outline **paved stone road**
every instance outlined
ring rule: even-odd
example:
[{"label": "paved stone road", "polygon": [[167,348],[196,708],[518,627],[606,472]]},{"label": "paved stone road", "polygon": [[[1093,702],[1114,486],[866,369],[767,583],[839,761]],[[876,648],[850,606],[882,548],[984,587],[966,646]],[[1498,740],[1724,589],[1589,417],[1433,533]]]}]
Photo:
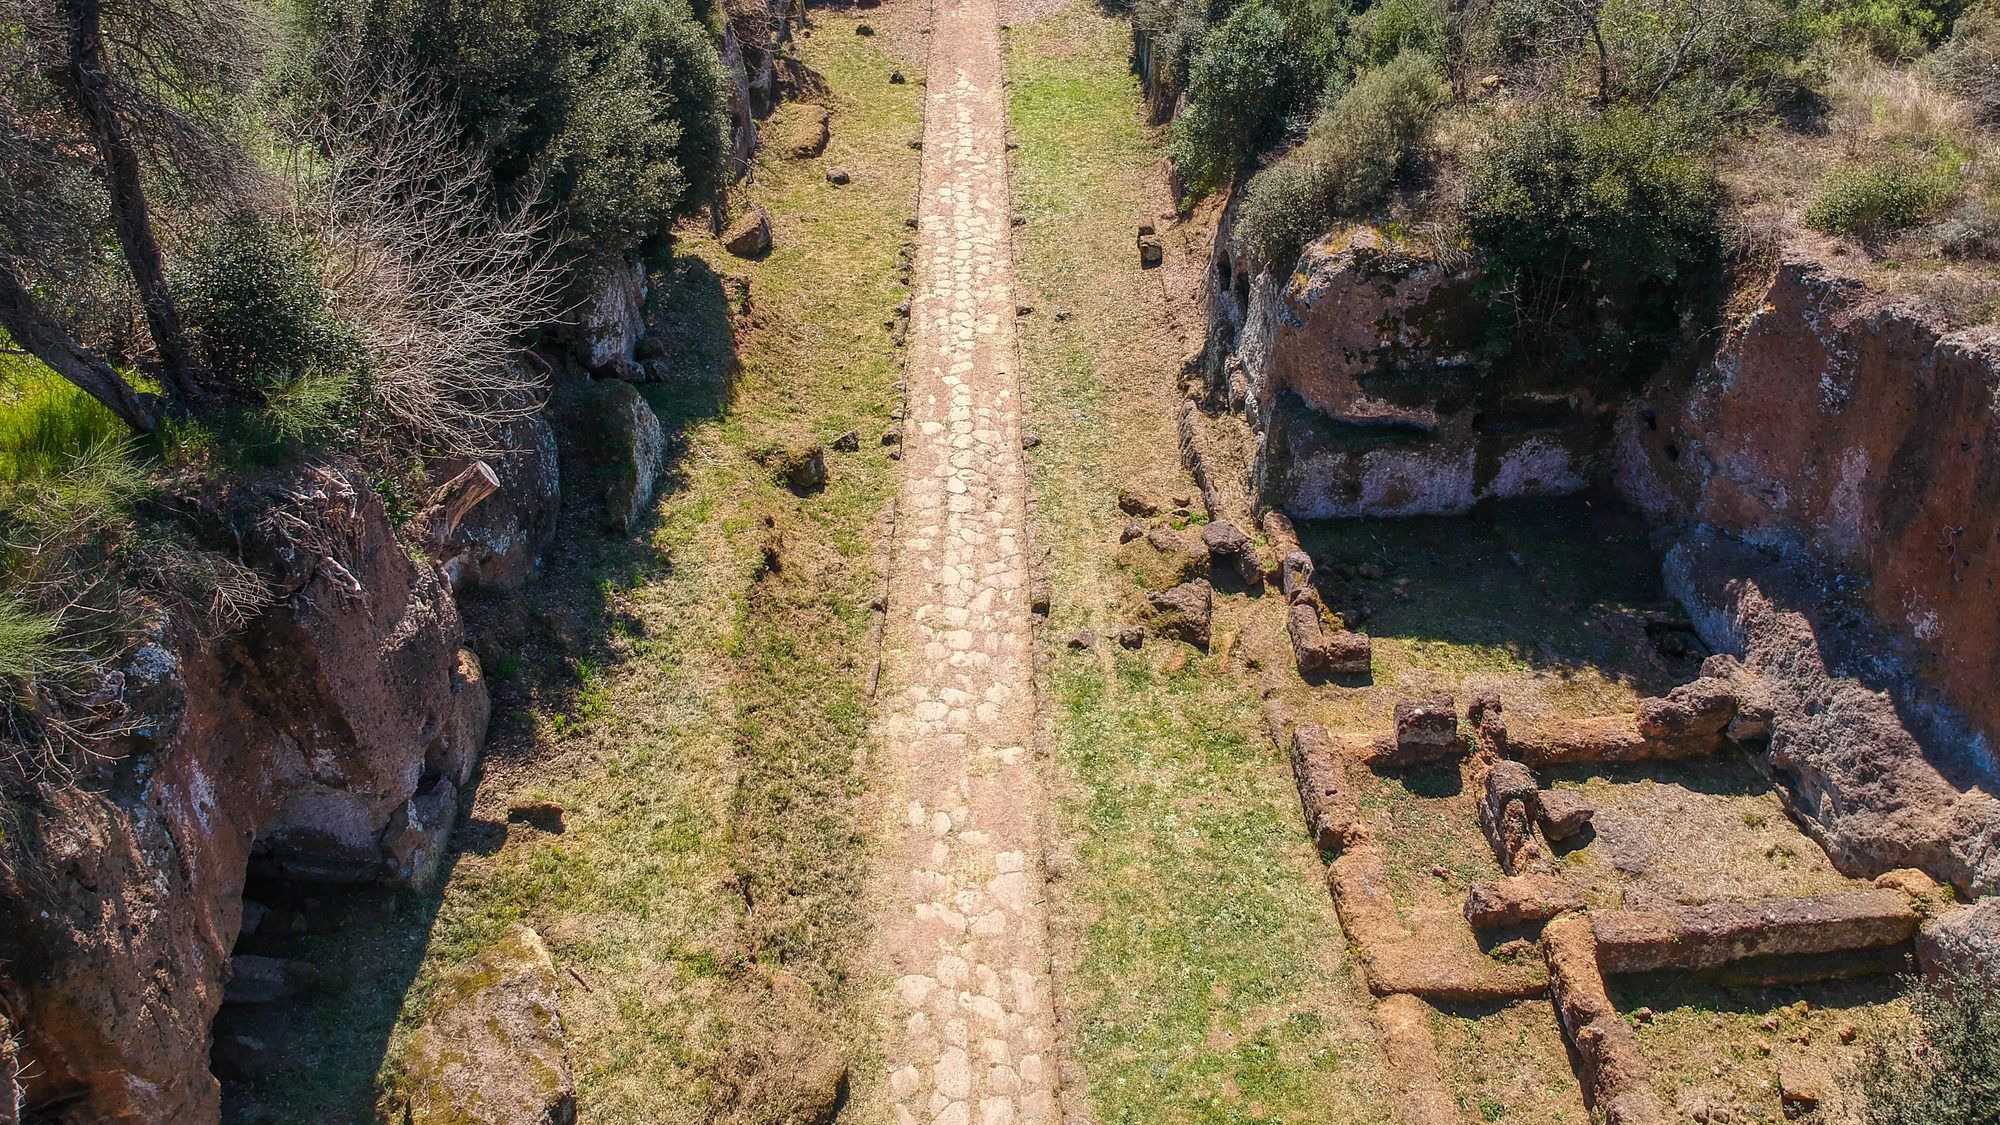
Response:
[{"label": "paved stone road", "polygon": [[884,637],[883,711],[878,728],[886,775],[898,783],[896,837],[882,849],[888,901],[880,935],[894,993],[886,1053],[897,1121],[954,1124],[1058,1121],[1054,1037],[1038,828],[1041,788],[1031,752],[1035,723],[1026,495],[1015,357],[1002,57],[996,0],[936,0],[929,69],[904,464]]}]

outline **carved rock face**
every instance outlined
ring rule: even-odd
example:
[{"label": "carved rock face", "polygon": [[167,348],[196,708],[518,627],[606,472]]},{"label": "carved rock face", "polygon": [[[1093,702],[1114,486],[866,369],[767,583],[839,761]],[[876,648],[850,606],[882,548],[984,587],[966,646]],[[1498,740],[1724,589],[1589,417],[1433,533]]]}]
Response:
[{"label": "carved rock face", "polygon": [[413,557],[396,539],[381,503],[357,467],[310,468],[222,499],[247,561],[270,582],[275,600],[245,629],[216,643],[164,631],[138,650],[126,670],[127,704],[149,711],[119,767],[72,787],[54,788],[27,811],[45,845],[42,868],[0,892],[0,988],[18,1019],[29,1102],[71,1097],[80,1119],[111,1121],[215,1120],[219,1090],[209,1072],[209,1029],[230,975],[230,954],[243,920],[242,886],[253,862],[281,877],[414,882],[434,866],[486,729],[486,689],[462,643],[458,613],[436,567]]}]

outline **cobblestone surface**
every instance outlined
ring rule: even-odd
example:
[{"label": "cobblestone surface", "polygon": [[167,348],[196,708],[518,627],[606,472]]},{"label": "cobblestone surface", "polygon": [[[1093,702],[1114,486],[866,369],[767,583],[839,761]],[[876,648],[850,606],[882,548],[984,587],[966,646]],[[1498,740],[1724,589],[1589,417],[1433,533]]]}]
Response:
[{"label": "cobblestone surface", "polygon": [[957,1125],[1058,1121],[1055,1049],[1038,825],[1042,789],[1031,750],[1035,721],[1026,495],[1013,329],[1012,265],[999,16],[995,0],[936,0],[929,69],[904,460],[884,643],[883,711],[878,728],[886,775],[898,783],[896,835],[882,849],[887,900],[881,933],[893,1014],[885,1051],[896,1121]]}]

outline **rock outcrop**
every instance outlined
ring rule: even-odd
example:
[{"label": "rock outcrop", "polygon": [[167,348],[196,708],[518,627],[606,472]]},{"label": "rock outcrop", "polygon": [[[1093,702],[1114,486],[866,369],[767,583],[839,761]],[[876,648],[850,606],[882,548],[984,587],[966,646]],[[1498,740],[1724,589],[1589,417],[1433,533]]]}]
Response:
[{"label": "rock outcrop", "polygon": [[1440,265],[1428,252],[1370,226],[1342,227],[1308,246],[1292,270],[1254,275],[1238,271],[1228,251],[1233,210],[1224,222],[1209,270],[1210,341],[1202,360],[1213,398],[1244,414],[1261,441],[1252,471],[1263,501],[1298,518],[1463,513],[1482,500],[1574,493],[1591,484],[1609,428],[1609,417],[1585,393],[1495,395],[1486,388],[1475,353],[1486,301],[1476,294],[1477,272]]},{"label": "rock outcrop", "polygon": [[1840,594],[1842,580],[1794,554],[1755,547],[1713,530],[1699,530],[1667,553],[1667,586],[1687,605],[1699,630],[1715,647],[1741,655],[1743,669],[1756,679],[1761,707],[1770,707],[1769,761],[1782,773],[1787,806],[1845,874],[1871,877],[1898,868],[1915,867],[1972,894],[1991,893],[2000,886],[2000,784],[1984,741],[1914,670],[1900,663],[1877,626]]},{"label": "rock outcrop", "polygon": [[440,560],[455,591],[474,587],[503,591],[516,590],[537,574],[555,534],[560,509],[561,485],[558,451],[554,431],[539,413],[516,420],[502,430],[499,440],[506,451],[485,459],[497,476],[500,488],[459,521]]},{"label": "rock outcrop", "polygon": [[439,569],[412,556],[396,539],[386,513],[358,466],[314,467],[225,494],[200,517],[241,544],[242,555],[268,584],[271,600],[245,629],[216,642],[162,628],[143,641],[118,673],[132,734],[105,747],[106,763],[92,776],[9,799],[29,849],[8,869],[0,898],[0,994],[17,1021],[29,1105],[63,1103],[70,1120],[149,1122],[215,1120],[219,1090],[208,1069],[210,1023],[225,994],[250,866],[298,879],[419,883],[433,870],[484,735],[488,704]]},{"label": "rock outcrop", "polygon": [[1865,605],[1915,661],[1930,665],[1932,681],[1989,741],[2000,737],[2000,615],[2000,393],[2000,334],[1989,328],[1952,332],[1936,311],[1875,293],[1799,246],[1788,251],[1755,312],[1732,330],[1715,358],[1690,379],[1663,378],[1621,418],[1616,468],[1620,489],[1657,518],[1686,526],[1706,526],[1756,544],[1797,552],[1859,578],[1826,596]]},{"label": "rock outcrop", "polygon": [[620,382],[603,382],[592,388],[604,445],[599,451],[609,462],[610,476],[605,495],[605,516],[608,528],[616,534],[628,534],[642,521],[654,496],[666,451],[666,439],[655,411],[633,387]]},{"label": "rock outcrop", "polygon": [[560,1016],[560,992],[552,957],[538,933],[515,923],[495,946],[441,980],[423,1021],[404,1052],[397,1098],[407,1125],[571,1125],[576,1119],[575,1093]]}]

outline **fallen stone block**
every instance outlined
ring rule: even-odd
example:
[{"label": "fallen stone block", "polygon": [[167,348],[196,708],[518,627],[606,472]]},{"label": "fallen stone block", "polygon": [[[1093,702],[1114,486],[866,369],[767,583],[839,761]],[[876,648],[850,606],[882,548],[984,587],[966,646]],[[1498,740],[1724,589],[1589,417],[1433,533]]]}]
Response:
[{"label": "fallen stone block", "polygon": [[1212,569],[1225,568],[1236,574],[1246,587],[1256,588],[1262,585],[1264,577],[1262,566],[1249,536],[1232,522],[1224,520],[1210,523],[1202,528],[1202,539],[1210,554]]},{"label": "fallen stone block", "polygon": [[560,993],[551,954],[534,931],[517,923],[489,950],[441,981],[422,1023],[411,1038],[402,1061],[396,1097],[408,1125],[572,1125],[576,1116],[575,1093],[560,1016]]},{"label": "fallen stone block", "polygon": [[1944,914],[1924,924],[1916,942],[1917,957],[1925,973],[1933,976],[1955,972],[1980,972],[2000,975],[2000,897],[1990,897],[1973,906]]},{"label": "fallen stone block", "polygon": [[1404,752],[1416,759],[1430,760],[1463,754],[1465,746],[1459,735],[1455,702],[1449,695],[1431,699],[1399,702],[1394,709],[1395,739]]},{"label": "fallen stone block", "polygon": [[1476,929],[1499,929],[1545,921],[1559,914],[1580,909],[1585,905],[1582,896],[1568,881],[1553,875],[1525,875],[1472,884],[1464,901],[1463,912],[1469,924]]},{"label": "fallen stone block", "polygon": [[1313,592],[1314,565],[1309,555],[1301,550],[1294,549],[1281,554],[1279,568],[1280,593],[1290,602]]},{"label": "fallen stone block", "polygon": [[1154,632],[1162,636],[1183,641],[1205,651],[1209,647],[1212,617],[1213,591],[1207,579],[1196,579],[1168,590],[1151,594],[1148,598],[1149,622]]},{"label": "fallen stone block", "polygon": [[1907,896],[1898,891],[1870,890],[1843,894],[1717,903],[1659,909],[1592,912],[1599,960],[1606,973],[1636,973],[1665,969],[1704,970],[1753,957],[1833,953],[1886,947],[1911,939],[1919,922]]},{"label": "fallen stone block", "polygon": [[1642,699],[1637,708],[1637,723],[1640,733],[1649,739],[1672,741],[1687,739],[1718,739],[1737,714],[1737,697],[1733,688],[1723,679],[1703,677],[1673,689],[1666,697]]},{"label": "fallen stone block", "polygon": [[1294,730],[1292,738],[1292,764],[1309,834],[1319,850],[1337,854],[1364,841],[1366,836],[1353,786],[1346,773],[1339,749],[1326,728],[1317,724],[1302,724]]},{"label": "fallen stone block", "polygon": [[1577,793],[1566,790],[1539,790],[1533,800],[1535,817],[1545,836],[1552,841],[1568,840],[1581,833],[1590,823],[1596,810],[1592,803]]},{"label": "fallen stone block", "polygon": [[1431,1028],[1433,1008],[1418,997],[1406,994],[1394,994],[1380,998],[1374,1009],[1375,1023],[1385,1063],[1385,1071],[1400,1120],[1405,1125],[1462,1125],[1457,1103],[1443,1079],[1442,1067]]},{"label": "fallen stone block", "polygon": [[1512,876],[1534,866],[1540,852],[1533,839],[1532,802],[1539,790],[1538,782],[1526,765],[1510,759],[1500,759],[1493,762],[1482,780],[1478,816],[1481,827],[1503,871]]},{"label": "fallen stone block", "polygon": [[1543,947],[1548,970],[1550,991],[1561,1027],[1576,1053],[1588,1106],[1609,1125],[1664,1125],[1665,1117],[1652,1085],[1652,1073],[1640,1050],[1636,1034],[1613,1007],[1604,984],[1600,951],[1589,915],[1573,915],[1552,920],[1543,930]]},{"label": "fallen stone block", "polygon": [[1521,760],[1538,767],[1591,763],[1622,763],[1651,760],[1674,760],[1713,754],[1723,743],[1720,733],[1671,739],[1649,738],[1641,729],[1641,717],[1637,713],[1567,720],[1543,720],[1520,730],[1510,730],[1510,747]]},{"label": "fallen stone block", "polygon": [[772,235],[769,211],[760,206],[752,208],[737,219],[725,232],[722,239],[725,250],[736,257],[749,258],[761,257],[772,248]]}]

